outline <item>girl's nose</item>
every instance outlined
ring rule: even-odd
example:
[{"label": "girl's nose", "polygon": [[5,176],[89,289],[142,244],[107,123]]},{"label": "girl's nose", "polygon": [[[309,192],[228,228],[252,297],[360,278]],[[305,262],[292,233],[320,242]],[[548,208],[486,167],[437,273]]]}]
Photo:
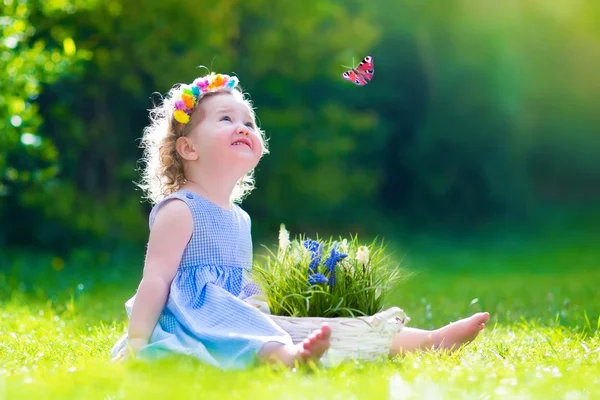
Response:
[{"label": "girl's nose", "polygon": [[242,124],[243,125],[239,125],[236,132],[239,134],[244,135],[248,135],[249,133],[248,127]]}]

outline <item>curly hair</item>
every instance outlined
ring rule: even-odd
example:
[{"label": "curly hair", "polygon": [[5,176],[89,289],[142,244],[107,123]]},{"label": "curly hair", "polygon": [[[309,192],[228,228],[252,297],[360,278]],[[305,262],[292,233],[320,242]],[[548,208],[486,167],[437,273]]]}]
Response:
[{"label": "curly hair", "polygon": [[[191,124],[182,124],[176,121],[173,115],[176,99],[181,98],[182,84],[177,84],[169,91],[161,103],[150,110],[150,124],[144,129],[140,146],[143,150],[141,174],[141,181],[137,184],[144,193],[144,197],[154,204],[158,203],[164,198],[180,189],[186,182],[183,160],[176,149],[177,138],[189,135],[193,129]],[[195,105],[193,112],[197,112],[201,103],[207,98],[224,93],[230,94],[248,106],[252,119],[257,120],[252,103],[239,87],[229,90],[224,90],[203,94]],[[254,188],[254,170],[251,170],[237,182],[232,194],[232,201],[240,203]],[[264,131],[257,127],[256,129],[263,146],[262,156],[268,153],[267,142]]]}]

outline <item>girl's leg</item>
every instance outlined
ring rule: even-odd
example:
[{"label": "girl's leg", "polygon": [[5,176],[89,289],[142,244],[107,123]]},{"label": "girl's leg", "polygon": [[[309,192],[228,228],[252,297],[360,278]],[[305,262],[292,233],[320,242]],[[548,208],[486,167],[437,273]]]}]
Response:
[{"label": "girl's leg", "polygon": [[489,313],[485,312],[481,313],[477,313],[471,316],[452,323],[433,331],[410,328],[405,328],[398,334],[394,337],[389,354],[391,357],[413,351],[418,350],[432,349],[436,350],[439,349],[454,350],[458,349],[461,345],[466,344],[475,339],[484,327],[489,318]]}]

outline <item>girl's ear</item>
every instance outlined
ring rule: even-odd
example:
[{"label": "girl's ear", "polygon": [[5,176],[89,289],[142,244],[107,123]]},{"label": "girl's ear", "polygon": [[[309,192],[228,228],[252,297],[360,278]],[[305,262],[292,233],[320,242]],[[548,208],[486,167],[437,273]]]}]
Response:
[{"label": "girl's ear", "polygon": [[193,161],[198,159],[198,155],[192,143],[188,137],[182,136],[177,139],[176,144],[176,149],[179,154],[184,160]]}]

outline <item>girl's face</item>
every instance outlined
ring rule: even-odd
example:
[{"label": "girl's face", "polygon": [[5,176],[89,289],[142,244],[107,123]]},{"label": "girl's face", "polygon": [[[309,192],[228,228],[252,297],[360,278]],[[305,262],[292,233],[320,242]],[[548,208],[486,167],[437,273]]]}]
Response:
[{"label": "girl's face", "polygon": [[243,175],[256,167],[263,153],[263,143],[249,108],[247,104],[230,93],[219,93],[203,100],[193,117],[199,118],[200,122],[196,124],[190,134],[189,139],[197,154],[200,165],[227,169],[233,171],[238,170]]}]

